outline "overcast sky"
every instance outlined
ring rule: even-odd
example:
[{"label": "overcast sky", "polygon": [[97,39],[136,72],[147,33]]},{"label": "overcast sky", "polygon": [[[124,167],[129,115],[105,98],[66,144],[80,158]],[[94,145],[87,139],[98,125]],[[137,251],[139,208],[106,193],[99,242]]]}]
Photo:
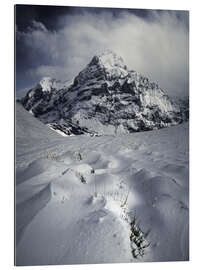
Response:
[{"label": "overcast sky", "polygon": [[187,11],[135,10],[95,8],[87,8],[36,6],[23,6],[18,5],[16,8],[16,88],[19,96],[34,85],[44,76],[49,76],[63,81],[70,80],[80,72],[90,61],[94,55],[109,48],[122,57],[127,67],[147,76],[153,81],[157,82],[170,96],[188,96],[189,80],[189,15]]}]

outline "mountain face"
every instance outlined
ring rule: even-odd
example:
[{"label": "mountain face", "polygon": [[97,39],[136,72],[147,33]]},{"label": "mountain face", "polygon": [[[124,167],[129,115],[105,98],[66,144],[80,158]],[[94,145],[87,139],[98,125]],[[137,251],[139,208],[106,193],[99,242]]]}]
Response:
[{"label": "mountain face", "polygon": [[107,51],[99,55],[94,56],[89,64],[76,76],[71,84],[60,82],[48,77],[44,78],[32,89],[28,93],[21,101],[26,110],[27,110],[44,123],[49,125],[53,129],[60,131],[68,135],[89,133],[94,134],[124,134],[139,131],[156,129],[178,124],[184,121],[180,106],[171,101],[170,99],[158,85],[135,71],[128,70],[121,57],[110,51]]}]

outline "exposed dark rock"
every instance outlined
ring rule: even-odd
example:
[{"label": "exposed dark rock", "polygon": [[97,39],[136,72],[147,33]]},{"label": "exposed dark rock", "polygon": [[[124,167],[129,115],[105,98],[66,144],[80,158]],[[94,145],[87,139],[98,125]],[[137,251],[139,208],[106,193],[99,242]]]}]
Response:
[{"label": "exposed dark rock", "polygon": [[189,106],[187,102],[176,104],[167,96],[157,83],[151,82],[145,77],[134,71],[129,71],[121,58],[112,52],[108,51],[100,55],[94,56],[89,64],[78,74],[70,85],[64,85],[51,78],[44,78],[35,88],[31,89],[21,101],[24,107],[43,122],[50,125],[53,129],[57,129],[68,135],[74,134],[95,133],[107,134],[111,133],[126,133],[156,129],[178,124],[188,120],[189,114]]}]

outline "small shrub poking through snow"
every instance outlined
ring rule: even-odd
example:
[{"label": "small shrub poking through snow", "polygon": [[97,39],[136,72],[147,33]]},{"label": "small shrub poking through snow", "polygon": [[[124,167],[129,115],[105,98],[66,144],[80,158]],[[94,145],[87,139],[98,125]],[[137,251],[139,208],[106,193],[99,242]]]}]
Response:
[{"label": "small shrub poking through snow", "polygon": [[109,192],[105,195],[107,196],[114,201],[118,203],[119,203],[120,208],[122,209],[121,216],[122,219],[129,224],[130,230],[130,235],[129,235],[131,246],[131,250],[133,258],[137,259],[141,258],[145,255],[146,251],[146,250],[150,245],[150,244],[146,239],[149,233],[144,233],[141,229],[137,222],[135,210],[133,211],[129,211],[128,204],[128,202],[129,196],[131,192],[132,186],[129,187],[126,185],[124,180],[122,180],[119,185],[119,189],[112,192]]},{"label": "small shrub poking through snow", "polygon": [[79,172],[75,172],[75,174],[79,179],[81,182],[81,183],[86,184],[87,182],[84,176]]},{"label": "small shrub poking through snow", "polygon": [[81,161],[83,159],[82,155],[80,151],[76,152],[74,154],[76,161]]},{"label": "small shrub poking through snow", "polygon": [[149,247],[150,243],[146,240],[148,233],[143,233],[139,226],[136,223],[136,218],[135,218],[130,222],[131,232],[130,238],[131,244],[132,254],[135,259],[137,259],[144,256],[146,248]]},{"label": "small shrub poking through snow", "polygon": [[45,158],[55,161],[60,161],[61,159],[59,155],[57,153],[53,152],[48,152],[45,154]]},{"label": "small shrub poking through snow", "polygon": [[127,205],[127,203],[131,189],[131,187],[129,187],[128,192],[127,192],[123,202],[121,205],[122,208],[126,206],[124,205]]}]

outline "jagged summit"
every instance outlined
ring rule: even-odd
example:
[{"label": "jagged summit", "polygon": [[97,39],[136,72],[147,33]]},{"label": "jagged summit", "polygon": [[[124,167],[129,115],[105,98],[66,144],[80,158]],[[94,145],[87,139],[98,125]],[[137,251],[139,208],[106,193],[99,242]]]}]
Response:
[{"label": "jagged summit", "polygon": [[56,88],[56,79],[49,77],[44,77],[40,80],[39,85],[40,86],[42,87],[42,91],[45,91],[50,92],[51,90]]},{"label": "jagged summit", "polygon": [[43,77],[40,81],[40,82],[36,84],[36,86],[32,89],[31,90],[41,89],[43,93],[44,92],[50,92],[66,88],[70,86],[71,82],[69,81],[67,81],[63,82],[54,78],[47,76],[48,77]]},{"label": "jagged summit", "polygon": [[152,82],[146,77],[132,70],[128,70],[122,58],[111,51],[108,50],[100,54],[95,55],[87,66],[74,78],[73,83],[69,85],[57,82],[57,81],[48,77],[42,79],[36,88],[31,89],[22,101],[23,106],[37,117],[44,123],[69,135],[73,132],[75,134],[90,133],[95,132],[101,134],[110,134],[127,133],[146,130],[150,130],[178,124],[182,122],[184,118],[180,106],[174,103],[156,83]]},{"label": "jagged summit", "polygon": [[76,76],[75,81],[74,80],[75,85],[81,84],[81,85],[85,83],[87,80],[94,79],[110,80],[118,78],[125,78],[128,74],[127,68],[122,58],[115,53],[110,50],[106,50],[105,52],[95,55],[87,66]]},{"label": "jagged summit", "polygon": [[108,49],[108,50],[105,51],[99,54],[95,55],[92,59],[92,60],[89,65],[92,65],[97,64],[106,69],[111,69],[115,67],[119,67],[125,69],[126,69],[126,65],[125,67],[123,59],[114,52]]}]

